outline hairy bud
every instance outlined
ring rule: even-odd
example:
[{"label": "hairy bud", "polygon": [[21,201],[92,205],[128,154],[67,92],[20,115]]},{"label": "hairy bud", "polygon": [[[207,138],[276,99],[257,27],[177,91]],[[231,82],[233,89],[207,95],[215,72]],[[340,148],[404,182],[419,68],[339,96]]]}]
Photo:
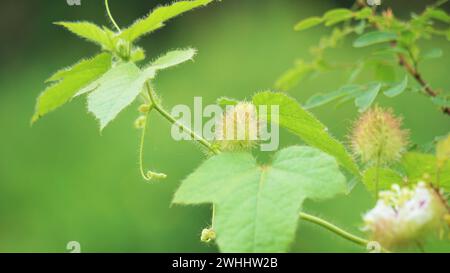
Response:
[{"label": "hairy bud", "polygon": [[236,105],[227,109],[227,110],[216,125],[216,140],[219,145],[221,150],[226,151],[233,151],[248,150],[252,148],[256,145],[259,138],[259,133],[260,125],[258,121],[258,117],[256,108],[253,104],[245,102],[241,102]]},{"label": "hairy bud", "polygon": [[383,165],[392,163],[399,160],[402,154],[406,149],[408,142],[408,132],[401,129],[402,120],[394,116],[391,109],[383,109],[376,106],[363,114],[356,122],[350,137],[351,147],[354,153],[360,158],[362,162],[371,164],[378,163]]},{"label": "hairy bud", "polygon": [[373,240],[381,243],[384,247],[389,248],[406,247],[432,232],[439,233],[445,226],[446,217],[449,211],[447,207],[446,202],[438,191],[425,183],[421,182],[412,189],[406,188],[401,188],[397,185],[392,185],[392,190],[380,192],[378,201],[375,207],[364,215],[364,230],[370,232]]}]

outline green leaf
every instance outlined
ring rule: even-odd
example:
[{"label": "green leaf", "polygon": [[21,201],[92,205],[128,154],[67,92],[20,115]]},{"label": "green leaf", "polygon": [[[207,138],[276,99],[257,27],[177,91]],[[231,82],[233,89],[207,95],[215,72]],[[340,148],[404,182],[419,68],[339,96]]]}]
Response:
[{"label": "green leaf", "polygon": [[294,238],[300,212],[305,199],[311,199],[317,201],[328,199],[345,192],[346,188],[345,177],[341,174],[334,158],[314,148],[295,146],[280,150],[275,156],[271,166],[259,166],[251,155],[247,153],[224,153],[207,160],[183,182],[175,194],[173,202],[177,204],[192,204],[215,203],[215,216],[213,225],[217,235],[217,242],[222,252],[285,252]]},{"label": "green leaf", "polygon": [[368,7],[366,7],[362,9],[356,13],[355,17],[360,20],[369,18],[373,13],[373,12],[372,8]]},{"label": "green leaf", "polygon": [[368,169],[363,173],[363,178],[362,180],[369,192],[374,193],[376,192],[376,181],[378,176],[378,190],[386,190],[390,189],[393,184],[397,184],[401,186],[404,184],[404,178],[397,172],[391,169],[385,168],[379,168],[377,171],[377,167],[372,167]]},{"label": "green leaf", "polygon": [[393,41],[397,39],[397,35],[395,33],[382,31],[373,31],[375,32],[371,32],[364,34],[356,39],[353,44],[353,46],[357,48],[364,47],[380,43],[388,42]]},{"label": "green leaf", "polygon": [[282,91],[287,91],[291,89],[301,82],[301,81],[314,71],[314,67],[310,63],[306,63],[303,61],[298,61],[295,66],[287,71],[276,81],[275,85],[275,89]]},{"label": "green leaf", "polygon": [[131,52],[130,57],[130,61],[134,62],[138,62],[144,60],[145,58],[145,52],[142,48],[138,47]]},{"label": "green leaf", "polygon": [[443,56],[443,52],[442,49],[438,48],[434,48],[430,50],[421,55],[421,60],[434,59],[439,58]]},{"label": "green leaf", "polygon": [[32,124],[41,117],[66,103],[81,89],[97,79],[107,71],[111,66],[111,55],[107,53],[102,53],[91,59],[84,60],[73,66],[59,71],[50,77],[47,81],[50,82],[56,82],[45,90],[37,99],[36,109],[32,119]]},{"label": "green leaf", "polygon": [[181,1],[175,2],[171,5],[159,7],[155,9],[146,17],[135,22],[128,28],[122,31],[119,37],[128,41],[132,42],[144,35],[149,33],[164,26],[164,22],[183,13],[198,7],[200,6],[204,6],[213,1],[211,0],[194,0],[192,1]]},{"label": "green leaf", "polygon": [[59,25],[64,27],[73,33],[91,42],[93,42],[101,46],[105,49],[109,50],[113,50],[114,45],[106,31],[94,24],[89,22],[57,22],[54,24]]},{"label": "green leaf", "polygon": [[88,99],[88,110],[96,116],[100,123],[101,130],[111,121],[116,117],[118,113],[131,103],[138,95],[141,91],[146,79],[141,79],[139,82],[140,74],[140,69],[133,63],[123,63],[114,67],[105,74],[98,82],[99,86],[96,90],[89,94]]},{"label": "green leaf", "polygon": [[324,14],[323,18],[324,18],[326,26],[330,26],[347,20],[352,18],[354,14],[351,10],[347,9],[333,9]]},{"label": "green leaf", "polygon": [[93,91],[88,97],[88,110],[96,116],[100,123],[100,130],[104,129],[108,123],[112,121],[122,110],[132,103],[142,90],[146,81],[155,78],[157,70],[165,69],[179,64],[192,59],[195,54],[195,49],[188,49],[184,50],[177,50],[169,52],[152,63],[146,68],[141,70],[133,63],[122,63],[108,71],[105,75],[81,92]]},{"label": "green leaf", "polygon": [[[270,107],[272,105],[279,106],[279,124],[292,132],[301,138],[304,142],[321,150],[335,157],[342,166],[355,175],[359,177],[359,170],[353,159],[346,150],[345,147],[328,133],[328,129],[311,114],[300,106],[297,101],[282,93],[276,93],[267,91],[256,94],[253,98],[253,103],[258,106],[261,105],[266,105]],[[269,121],[271,118],[271,113],[269,113]]]},{"label": "green leaf", "polygon": [[295,27],[294,26],[294,30],[299,31],[305,30],[315,26],[318,25],[323,22],[323,19],[319,17],[309,17],[311,18],[307,18],[297,23]]},{"label": "green leaf", "polygon": [[429,17],[433,19],[441,21],[445,23],[450,23],[450,15],[447,14],[447,12],[441,9],[438,9],[428,8],[425,14]]},{"label": "green leaf", "polygon": [[165,69],[182,63],[187,61],[192,60],[196,53],[196,49],[189,48],[187,49],[177,50],[171,51],[162,56],[153,62],[151,65],[157,69]]},{"label": "green leaf", "polygon": [[408,76],[404,76],[406,77],[399,83],[390,87],[388,90],[384,91],[384,95],[391,98],[399,95],[405,91],[407,87],[408,81]]},{"label": "green leaf", "polygon": [[369,84],[368,89],[360,95],[355,99],[355,105],[359,108],[359,112],[363,112],[367,110],[372,104],[375,100],[383,84],[379,83],[371,83],[373,84]]},{"label": "green leaf", "polygon": [[326,94],[317,94],[309,98],[305,104],[304,103],[303,107],[308,110],[316,107],[324,105],[340,98],[351,95],[361,90],[361,87],[358,85],[353,85],[352,84],[344,86],[337,90]]},{"label": "green leaf", "polygon": [[435,155],[416,152],[407,152],[403,157],[401,162],[406,174],[408,179],[408,183],[414,184],[420,182],[432,183],[436,185],[439,178],[439,186],[445,188],[446,190],[450,190],[450,161],[447,161],[439,170],[439,176],[438,173],[437,159]]}]

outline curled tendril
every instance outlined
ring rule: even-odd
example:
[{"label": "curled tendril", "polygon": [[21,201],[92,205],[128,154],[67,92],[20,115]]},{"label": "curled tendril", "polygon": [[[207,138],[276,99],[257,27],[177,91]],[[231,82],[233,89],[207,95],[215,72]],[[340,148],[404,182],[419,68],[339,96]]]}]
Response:
[{"label": "curled tendril", "polygon": [[154,180],[164,179],[168,176],[167,175],[163,173],[159,173],[151,171],[147,171],[147,172],[144,171],[143,162],[143,153],[145,141],[145,138],[149,116],[153,108],[153,105],[140,105],[139,110],[142,114],[142,110],[144,107],[146,111],[145,115],[139,117],[136,121],[135,125],[137,128],[142,130],[141,134],[139,154],[139,164],[141,176],[147,181]]}]

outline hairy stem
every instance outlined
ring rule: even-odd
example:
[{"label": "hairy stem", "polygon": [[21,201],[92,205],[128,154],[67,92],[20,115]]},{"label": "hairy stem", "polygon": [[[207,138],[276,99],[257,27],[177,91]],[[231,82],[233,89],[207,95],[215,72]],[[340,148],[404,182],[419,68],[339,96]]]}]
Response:
[{"label": "hairy stem", "polygon": [[[217,155],[221,152],[213,148],[212,144],[205,139],[199,136],[194,132],[190,129],[180,123],[163,108],[154,97],[151,89],[147,81],[145,86],[147,92],[148,98],[147,98],[152,105],[153,109],[157,111],[166,119],[171,123],[180,127],[184,131],[190,134],[191,138],[192,137],[202,145],[212,152],[212,153]],[[304,213],[300,213],[300,218],[321,226],[331,231],[348,240],[363,246],[367,246],[369,241],[356,236],[343,230],[320,218]],[[212,207],[212,218],[211,225],[214,229],[215,220],[215,216],[216,210],[214,204]],[[386,249],[382,251],[387,252]]]},{"label": "hairy stem", "polygon": [[[302,219],[318,225],[332,232],[345,239],[354,243],[362,246],[367,247],[370,242],[370,241],[367,240],[359,237],[348,232],[332,224],[318,217],[305,213],[301,212],[300,214],[300,218]],[[382,247],[382,251],[388,253],[386,252],[390,252]]]},{"label": "hairy stem", "polygon": [[105,5],[108,16],[114,26],[117,30],[118,31],[120,32],[121,30],[117,23],[116,22],[113,17],[110,10],[108,0],[105,0]]},{"label": "hairy stem", "polygon": [[148,82],[146,84],[147,93],[152,104],[155,110],[159,112],[162,116],[172,124],[177,126],[187,133],[196,141],[206,148],[214,154],[218,154],[221,153],[217,150],[213,148],[212,144],[202,137],[197,134],[189,128],[179,122],[169,113],[155,100]]}]

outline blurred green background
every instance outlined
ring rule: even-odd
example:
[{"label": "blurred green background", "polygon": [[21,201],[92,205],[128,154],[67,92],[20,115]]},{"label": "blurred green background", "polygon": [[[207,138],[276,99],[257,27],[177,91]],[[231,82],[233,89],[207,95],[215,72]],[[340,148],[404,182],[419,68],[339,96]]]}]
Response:
[{"label": "blurred green background", "polygon": [[[89,20],[99,24],[109,25],[102,0],[83,0],[80,7],[68,6],[65,0],[3,0],[0,9],[0,230],[0,252],[67,252],[66,245],[71,240],[79,241],[84,252],[216,252],[216,246],[202,244],[199,240],[200,231],[210,223],[210,206],[184,207],[171,205],[171,198],[180,181],[204,160],[203,152],[190,143],[173,141],[170,136],[170,126],[157,116],[153,117],[145,148],[146,165],[169,175],[167,180],[151,184],[145,183],[138,173],[138,132],[132,126],[137,114],[135,105],[124,112],[100,135],[96,121],[86,111],[85,100],[78,99],[44,118],[31,128],[29,123],[37,96],[45,87],[43,81],[55,70],[72,64],[82,57],[94,55],[98,49],[51,23],[62,20]],[[240,99],[250,98],[253,93],[271,88],[279,75],[292,65],[296,58],[309,58],[308,48],[329,30],[320,28],[300,33],[293,32],[293,25],[301,18],[320,14],[332,7],[348,7],[352,1],[308,0],[224,0],[186,14],[169,22],[166,27],[141,40],[149,58],[153,59],[167,50],[192,46],[200,51],[194,61],[160,73],[154,83],[167,108],[179,103],[193,105],[193,96],[202,96],[205,103],[213,103],[217,97],[228,96]],[[421,94],[406,93],[394,100],[379,100],[378,104],[391,106],[404,117],[405,127],[410,128],[414,143],[426,143],[450,130],[449,118],[441,113]],[[321,204],[306,203],[306,211],[323,217],[361,236],[361,215],[373,205],[373,200],[360,184],[352,193]],[[300,222],[296,239],[290,250],[294,252],[361,252],[365,250],[311,224]],[[349,104],[339,108],[323,107],[313,111],[335,136],[343,141],[357,110]],[[423,42],[425,48],[442,47],[445,57],[421,65],[425,76],[436,87],[446,88],[450,85],[448,57],[450,50],[446,39]],[[121,26],[128,25],[157,5],[168,1],[136,0],[121,1],[110,0],[112,12]],[[342,73],[331,73],[319,78],[308,80],[292,91],[291,95],[302,101],[314,93],[331,91],[346,82]],[[392,5],[402,17],[412,11],[420,11],[428,1],[384,1]],[[360,54],[349,47],[328,52],[330,57],[354,59]],[[299,138],[282,133],[282,146],[299,143]],[[431,251],[449,251],[449,245],[437,245],[427,249]]]}]

